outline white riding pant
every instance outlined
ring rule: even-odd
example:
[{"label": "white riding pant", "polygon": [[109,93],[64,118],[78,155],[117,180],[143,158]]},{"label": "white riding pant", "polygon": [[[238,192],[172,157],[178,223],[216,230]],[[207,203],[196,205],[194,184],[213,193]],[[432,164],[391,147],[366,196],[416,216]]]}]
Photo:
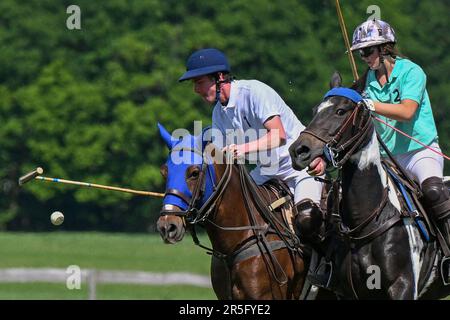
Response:
[{"label": "white riding pant", "polygon": [[294,202],[295,204],[304,199],[308,198],[315,202],[315,203],[320,204],[321,197],[323,184],[317,181],[313,177],[308,174],[306,169],[299,171],[293,169],[289,170],[283,174],[279,175],[262,175],[258,167],[253,170],[250,173],[256,184],[261,185],[267,181],[273,178],[277,178],[284,181],[288,186],[290,190],[294,195]]},{"label": "white riding pant", "polygon": [[[442,156],[432,151],[427,148],[423,148],[418,150],[399,155],[393,156],[398,162],[407,172],[411,174],[414,179],[421,185],[423,181],[432,176],[443,178],[444,160]],[[437,151],[441,152],[438,142],[434,142],[429,146]]]}]

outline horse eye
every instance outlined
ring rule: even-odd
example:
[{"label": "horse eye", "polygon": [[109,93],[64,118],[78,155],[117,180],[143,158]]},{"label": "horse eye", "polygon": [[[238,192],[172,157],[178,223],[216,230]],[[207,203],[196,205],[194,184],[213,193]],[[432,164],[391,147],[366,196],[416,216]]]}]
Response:
[{"label": "horse eye", "polygon": [[343,109],[338,109],[336,112],[337,115],[341,116],[345,114],[347,112]]},{"label": "horse eye", "polygon": [[198,178],[199,174],[199,170],[195,170],[190,174],[190,178]]}]

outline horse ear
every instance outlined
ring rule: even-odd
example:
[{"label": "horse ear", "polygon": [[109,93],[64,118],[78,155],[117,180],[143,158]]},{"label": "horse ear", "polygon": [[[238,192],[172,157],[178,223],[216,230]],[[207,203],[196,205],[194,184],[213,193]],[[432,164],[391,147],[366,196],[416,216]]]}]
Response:
[{"label": "horse ear", "polygon": [[365,85],[370,68],[367,68],[363,75],[357,80],[355,81],[351,87],[351,89],[355,90],[359,93],[361,94],[364,90],[365,89]]},{"label": "horse ear", "polygon": [[330,85],[330,89],[343,86],[342,85],[342,78],[339,72],[337,71],[335,71],[332,76],[329,85]]},{"label": "horse ear", "polygon": [[161,137],[168,147],[170,149],[171,149],[173,145],[172,140],[172,138],[170,134],[164,127],[164,126],[159,123],[157,124],[158,126],[159,132]]}]

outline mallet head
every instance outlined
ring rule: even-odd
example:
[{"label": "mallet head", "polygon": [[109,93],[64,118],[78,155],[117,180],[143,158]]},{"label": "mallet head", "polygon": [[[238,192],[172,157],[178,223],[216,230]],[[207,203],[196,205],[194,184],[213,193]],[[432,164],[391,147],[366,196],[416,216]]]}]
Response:
[{"label": "mallet head", "polygon": [[34,170],[35,171],[30,172],[23,176],[19,178],[18,182],[20,186],[28,182],[38,176],[43,174],[43,169],[40,167],[39,167]]}]

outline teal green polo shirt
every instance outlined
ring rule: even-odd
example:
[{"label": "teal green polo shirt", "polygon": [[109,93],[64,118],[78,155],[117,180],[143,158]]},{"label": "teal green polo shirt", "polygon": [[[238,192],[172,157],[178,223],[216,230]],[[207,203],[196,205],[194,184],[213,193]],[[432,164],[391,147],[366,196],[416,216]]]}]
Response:
[{"label": "teal green polo shirt", "polygon": [[[418,102],[418,108],[414,116],[410,121],[404,122],[393,120],[380,115],[376,115],[384,121],[407,134],[413,137],[427,146],[438,139],[436,127],[428,94],[426,88],[426,75],[420,66],[407,59],[401,58],[397,58],[388,82],[382,88],[376,78],[375,71],[370,70],[367,77],[365,93],[366,97],[376,101],[393,104],[400,104],[403,99],[410,99]],[[395,155],[403,154],[423,148],[424,147],[380,122],[375,120],[376,129],[391,152]],[[381,150],[383,156],[387,155]]]}]

